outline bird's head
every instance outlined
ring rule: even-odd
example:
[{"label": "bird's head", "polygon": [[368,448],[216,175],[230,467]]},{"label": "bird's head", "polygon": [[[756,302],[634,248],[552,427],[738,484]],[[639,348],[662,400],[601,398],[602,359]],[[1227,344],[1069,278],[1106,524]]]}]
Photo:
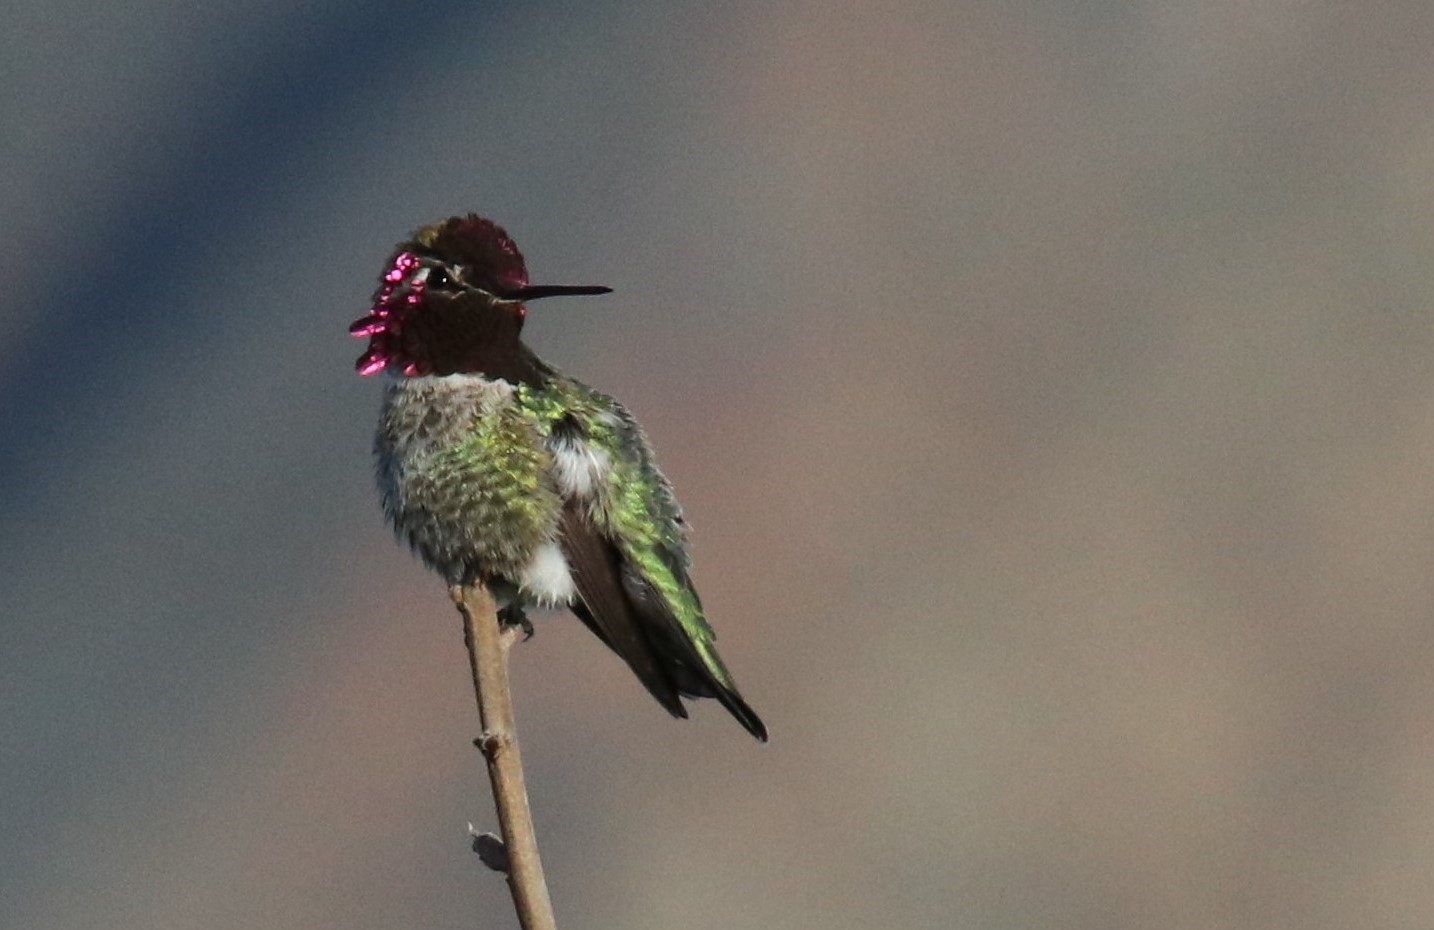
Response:
[{"label": "bird's head", "polygon": [[491,221],[471,214],[424,227],[398,246],[386,264],[368,315],[349,326],[351,335],[370,338],[368,348],[355,364],[361,376],[385,370],[404,376],[480,372],[502,377],[502,370],[520,350],[519,336],[527,310],[525,302],[551,296],[604,294],[612,289],[600,286],[530,285],[523,256],[503,229]]}]

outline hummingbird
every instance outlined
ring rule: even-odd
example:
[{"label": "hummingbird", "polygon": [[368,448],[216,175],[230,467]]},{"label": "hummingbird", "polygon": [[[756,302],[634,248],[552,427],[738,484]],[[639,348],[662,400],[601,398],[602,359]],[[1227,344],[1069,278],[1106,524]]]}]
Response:
[{"label": "hummingbird", "polygon": [[351,325],[350,334],[370,340],[355,366],[360,375],[389,375],[374,445],[382,507],[397,536],[449,584],[485,583],[500,606],[502,621],[532,631],[526,608],[568,608],[630,667],[647,690],[675,717],[688,717],[682,698],[715,697],[756,739],[767,741],[767,728],[743,698],[714,645],[715,638],[691,579],[687,528],[682,511],[641,427],[623,405],[542,361],[520,338],[530,302],[544,297],[609,294],[608,286],[530,285],[524,258],[502,227],[471,213],[423,227],[398,246],[386,262],[368,314]]}]

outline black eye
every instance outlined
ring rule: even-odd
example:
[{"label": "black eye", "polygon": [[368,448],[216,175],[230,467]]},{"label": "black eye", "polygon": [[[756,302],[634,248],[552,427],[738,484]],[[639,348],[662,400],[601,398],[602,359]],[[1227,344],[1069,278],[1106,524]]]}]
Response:
[{"label": "black eye", "polygon": [[430,289],[447,290],[453,289],[455,285],[447,270],[442,268],[434,268],[430,270],[425,282]]}]

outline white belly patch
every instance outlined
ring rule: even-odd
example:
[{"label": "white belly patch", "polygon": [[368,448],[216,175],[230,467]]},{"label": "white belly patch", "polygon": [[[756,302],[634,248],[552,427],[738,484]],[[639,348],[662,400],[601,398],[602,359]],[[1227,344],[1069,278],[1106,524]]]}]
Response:
[{"label": "white belly patch", "polygon": [[543,607],[558,607],[569,603],[577,593],[569,564],[557,542],[546,542],[538,548],[529,562],[523,568],[518,579],[520,590],[524,597]]},{"label": "white belly patch", "polygon": [[579,440],[567,440],[554,443],[551,447],[554,457],[554,470],[559,488],[564,496],[580,499],[590,499],[606,479],[612,464],[611,459],[606,451]]}]

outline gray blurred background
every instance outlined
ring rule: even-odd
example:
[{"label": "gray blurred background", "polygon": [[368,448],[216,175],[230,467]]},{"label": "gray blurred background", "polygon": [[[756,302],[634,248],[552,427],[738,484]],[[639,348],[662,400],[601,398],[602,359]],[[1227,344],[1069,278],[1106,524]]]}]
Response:
[{"label": "gray blurred background", "polygon": [[390,246],[422,223],[476,209],[509,227],[538,281],[610,283],[614,297],[536,307],[529,340],[550,361],[626,401],[647,426],[696,526],[696,575],[730,664],[775,737],[760,747],[709,701],[678,723],[568,614],[551,616],[515,657],[515,689],[534,805],[560,923],[571,928],[1418,928],[1434,927],[1434,212],[1434,6],[1321,0],[499,4],[78,3],[20,0],[0,36],[0,476],[0,925],[8,930],[513,927],[506,887],[468,852],[464,823],[493,824],[457,621],[441,585],[392,542],[377,508],[368,451],[381,385],[355,376],[347,324],[363,313]]}]

